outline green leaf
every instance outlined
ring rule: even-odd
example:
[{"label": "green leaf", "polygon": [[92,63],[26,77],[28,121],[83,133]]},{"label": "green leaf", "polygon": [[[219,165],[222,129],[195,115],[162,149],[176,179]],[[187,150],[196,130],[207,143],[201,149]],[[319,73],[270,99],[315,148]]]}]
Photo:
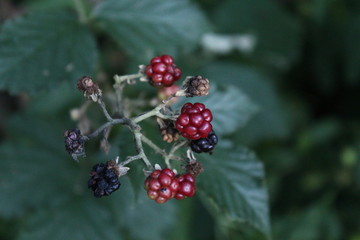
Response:
[{"label": "green leaf", "polygon": [[194,98],[189,101],[189,99],[184,99],[176,105],[179,107],[186,102],[199,102],[199,101],[212,111],[213,116],[213,120],[212,124],[217,134],[222,135],[232,133],[236,131],[240,127],[244,127],[256,112],[257,112],[258,108],[255,103],[252,102],[245,93],[238,88],[234,86],[228,86],[223,89],[225,90],[220,90],[216,85],[212,85],[209,95],[200,99]]},{"label": "green leaf", "polygon": [[[118,194],[111,196],[111,201],[112,211],[114,215],[114,220],[117,225],[121,227],[121,233],[129,239],[145,240],[152,239],[166,240],[175,227],[177,222],[177,209],[175,200],[172,200],[164,204],[159,205],[147,197],[146,191],[142,188],[137,191],[138,196],[136,197],[129,180],[123,178],[121,190],[123,194]],[[156,217],[159,213],[163,213],[160,217]],[[135,198],[138,198],[136,202]]]},{"label": "green leaf", "polygon": [[303,208],[301,212],[297,212],[290,214],[288,214],[274,221],[274,231],[275,239],[302,240],[304,239],[311,240],[325,239],[330,240],[337,240],[342,239],[341,235],[342,229],[342,224],[339,218],[336,213],[335,209],[332,208],[332,202],[330,206],[329,204],[328,199],[322,199],[315,203],[311,207]]},{"label": "green leaf", "polygon": [[252,55],[256,59],[279,68],[287,68],[299,56],[300,43],[300,26],[299,22],[280,7],[275,1],[267,0],[260,0],[256,1],[250,0],[228,0],[222,2],[216,9],[214,15],[215,26],[222,33],[239,34],[250,34],[255,37],[256,41],[255,49]]},{"label": "green leaf", "polygon": [[103,29],[113,37],[119,45],[123,47],[128,53],[138,57],[150,57],[157,53],[175,54],[177,49],[188,50],[193,49],[202,34],[209,28],[209,24],[198,7],[186,0],[169,1],[155,0],[151,1],[145,0],[108,0],[101,3],[94,8],[93,15]]},{"label": "green leaf", "polygon": [[67,163],[63,159],[67,159],[56,154],[51,151],[35,147],[27,147],[20,145],[2,145],[0,149],[0,153],[2,157],[0,164],[0,188],[3,195],[0,199],[0,215],[7,217],[19,216],[27,210],[31,208],[37,208],[49,206],[57,206],[70,198],[70,194],[65,194],[72,191],[73,179],[67,177],[74,173]]},{"label": "green leaf", "polygon": [[271,84],[272,79],[269,78],[249,67],[233,63],[224,63],[216,62],[208,65],[199,72],[216,83],[227,84],[231,84],[240,88],[258,107],[258,111],[248,124],[236,135],[248,143],[252,143],[259,140],[272,138],[275,137],[283,137],[287,135],[288,129],[283,110],[276,92],[274,88]]},{"label": "green leaf", "polygon": [[98,199],[88,199],[86,200],[77,198],[66,204],[60,207],[52,209],[44,209],[33,215],[28,218],[18,238],[20,240],[43,240],[47,239],[60,240],[68,239],[77,240],[110,240],[115,239],[122,240],[120,232],[114,225],[112,218],[112,213],[104,206],[104,202]]},{"label": "green leaf", "polygon": [[0,32],[0,88],[8,90],[14,93],[25,91],[33,94],[40,89],[54,89],[61,81],[71,81],[73,82],[83,75],[88,75],[93,72],[97,59],[97,51],[94,39],[90,32],[83,26],[80,25],[76,15],[70,12],[62,11],[46,12],[31,14],[11,20],[5,23]]},{"label": "green leaf", "polygon": [[75,188],[79,188],[77,181],[86,180],[82,178],[74,180],[71,176],[77,176],[78,165],[73,162],[65,151],[64,146],[64,140],[62,134],[63,130],[59,122],[51,121],[38,121],[38,115],[29,116],[22,115],[11,119],[11,124],[8,125],[8,134],[11,135],[9,142],[0,146],[0,152],[2,159],[0,162],[0,190],[4,195],[0,199],[0,215],[7,217],[12,217],[21,215],[27,210],[31,209],[44,208],[48,206],[57,206],[70,199]]},{"label": "green leaf", "polygon": [[39,11],[52,9],[56,9],[68,7],[73,7],[74,5],[74,1],[72,0],[60,0],[62,1],[54,0],[27,0],[25,3],[27,9],[29,9],[33,11]]},{"label": "green leaf", "polygon": [[255,154],[244,148],[239,148],[230,150],[226,149],[217,149],[214,155],[199,155],[198,160],[203,163],[205,170],[198,178],[198,188],[201,194],[202,199],[217,219],[221,219],[220,223],[229,227],[235,224],[247,223],[269,236],[270,232],[270,227],[268,203],[268,198],[264,183],[264,172],[262,163],[258,161]]}]

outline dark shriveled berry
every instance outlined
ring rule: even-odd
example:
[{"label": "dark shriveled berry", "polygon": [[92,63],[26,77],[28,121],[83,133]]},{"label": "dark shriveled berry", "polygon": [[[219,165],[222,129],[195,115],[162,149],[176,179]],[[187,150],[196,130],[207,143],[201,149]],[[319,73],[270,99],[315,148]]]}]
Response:
[{"label": "dark shriveled berry", "polygon": [[68,130],[64,132],[65,144],[65,148],[68,153],[72,155],[75,155],[80,156],[85,155],[85,150],[84,145],[85,141],[84,141],[80,131],[79,129],[71,129],[73,130]]},{"label": "dark shriveled berry", "polygon": [[210,87],[210,85],[209,80],[201,76],[192,76],[194,77],[189,77],[185,80],[183,85],[183,89],[185,89],[185,96],[188,97],[200,96],[204,96],[208,95]]},{"label": "dark shriveled berry", "polygon": [[204,169],[201,163],[197,161],[194,161],[190,162],[185,166],[186,172],[194,176],[195,177],[196,177],[201,173],[205,170]]},{"label": "dark shriveled berry", "polygon": [[113,166],[112,162],[108,161],[105,165],[105,163],[101,163],[94,165],[91,172],[90,171],[90,176],[91,176],[88,182],[88,187],[94,192],[94,196],[99,198],[105,196],[107,196],[111,194],[119,188],[121,184],[119,180],[119,177],[116,170]]},{"label": "dark shriveled berry", "polygon": [[87,97],[95,102],[99,99],[98,98],[102,96],[102,92],[97,83],[93,81],[90,77],[86,76],[84,76],[78,80],[77,85],[78,90],[80,91]]},{"label": "dark shriveled berry", "polygon": [[218,141],[218,138],[214,131],[213,131],[205,138],[201,138],[197,140],[194,140],[190,142],[190,146],[193,151],[197,153],[204,153],[202,152],[208,153],[212,151],[215,147]]}]

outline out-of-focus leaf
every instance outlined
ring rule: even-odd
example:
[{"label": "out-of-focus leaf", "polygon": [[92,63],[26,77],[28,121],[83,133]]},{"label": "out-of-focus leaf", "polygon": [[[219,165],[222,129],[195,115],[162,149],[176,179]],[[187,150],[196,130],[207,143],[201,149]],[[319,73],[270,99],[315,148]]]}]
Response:
[{"label": "out-of-focus leaf", "polygon": [[[121,227],[121,232],[129,239],[136,239],[140,240],[155,239],[163,240],[168,239],[169,233],[175,228],[177,219],[177,209],[175,200],[171,200],[164,204],[160,205],[149,199],[146,192],[143,188],[139,189],[139,190],[136,202],[134,193],[130,183],[127,179],[122,180],[123,184],[121,188],[122,194],[118,194],[111,196],[112,209],[116,223]],[[160,217],[153,217],[162,212],[165,214]]]},{"label": "out-of-focus leaf", "polygon": [[[49,92],[38,94],[32,100],[31,104],[27,110],[27,111],[38,114],[42,116],[54,116],[54,114],[58,114],[58,115],[70,120],[70,110],[79,107],[82,102],[86,101],[81,93],[75,89],[74,85],[68,82],[63,82],[54,90]],[[66,115],[61,115],[62,113],[66,113]]]},{"label": "out-of-focus leaf", "polygon": [[218,134],[225,134],[232,133],[240,127],[244,127],[257,110],[257,106],[249,99],[245,93],[236,87],[232,86],[228,86],[225,91],[218,90],[215,88],[208,97],[201,101],[206,106],[211,109],[214,116],[213,126],[216,130]]},{"label": "out-of-focus leaf", "polygon": [[358,81],[360,76],[360,16],[349,18],[349,22],[345,31],[345,38],[344,51],[345,57],[344,55],[346,73],[347,79],[351,82]]},{"label": "out-of-focus leaf", "polygon": [[87,199],[87,202],[80,198],[76,198],[58,208],[47,209],[43,209],[37,213],[28,218],[18,238],[20,240],[44,240],[48,239],[61,240],[67,239],[80,240],[110,240],[117,239],[121,240],[121,233],[114,224],[112,212],[104,206],[104,202],[97,199]]},{"label": "out-of-focus leaf", "polygon": [[57,87],[61,81],[74,81],[83,75],[87,75],[93,72],[97,58],[97,51],[93,37],[87,29],[79,24],[78,20],[76,15],[70,12],[62,11],[48,12],[36,13],[10,20],[4,24],[0,31],[0,88],[16,93],[23,91],[34,93],[40,89]]},{"label": "out-of-focus leaf", "polygon": [[101,3],[94,9],[93,15],[103,29],[107,32],[129,53],[139,58],[144,58],[151,57],[156,53],[162,53],[175,54],[177,49],[188,50],[192,49],[197,43],[199,38],[205,31],[209,29],[209,24],[200,10],[192,3],[187,0],[168,1],[156,0],[152,1],[144,0],[125,0],[121,1],[115,0],[108,0]]},{"label": "out-of-focus leaf", "polygon": [[[288,131],[287,125],[285,121],[285,116],[282,109],[276,92],[274,88],[271,84],[271,79],[258,72],[246,66],[233,63],[222,63],[219,62],[210,64],[200,71],[201,73],[215,83],[230,84],[238,86],[258,107],[258,111],[251,120],[237,135],[247,142],[251,143],[261,139],[277,137],[282,137],[286,135]],[[223,106],[226,110],[227,104]]]},{"label": "out-of-focus leaf", "polygon": [[290,215],[281,219],[277,219],[274,224],[274,231],[275,239],[282,238],[280,239],[297,240],[304,240],[302,239],[313,240],[323,239],[332,240],[337,240],[341,239],[341,224],[337,216],[334,211],[327,206],[322,202],[315,204],[311,207],[304,210],[300,213]]},{"label": "out-of-focus leaf", "polygon": [[216,9],[214,15],[215,26],[223,33],[242,34],[246,33],[254,36],[256,40],[256,44],[253,55],[256,59],[279,68],[286,68],[297,58],[300,45],[300,27],[298,21],[281,8],[275,1],[265,0],[259,0],[255,1],[249,0],[228,0],[223,2]]},{"label": "out-of-focus leaf", "polygon": [[71,197],[65,193],[71,191],[72,179],[66,174],[58,174],[63,171],[71,173],[72,169],[67,169],[68,165],[63,158],[53,152],[37,147],[25,147],[21,145],[1,145],[0,152],[2,158],[0,162],[0,189],[2,192],[2,196],[0,199],[0,215],[7,217],[12,217],[21,215],[25,211],[31,208],[43,208],[50,205],[58,205]]},{"label": "out-of-focus leaf", "polygon": [[238,148],[230,151],[226,150],[217,149],[215,153],[211,156],[207,155],[200,155],[197,159],[204,164],[205,171],[198,177],[198,188],[201,194],[202,199],[213,213],[216,218],[222,217],[221,224],[230,226],[246,222],[269,237],[270,233],[270,227],[268,203],[268,198],[264,183],[264,173],[262,163],[258,161],[253,153],[244,148]]},{"label": "out-of-focus leaf", "polygon": [[245,93],[238,88],[234,86],[226,86],[224,90],[220,90],[219,88],[212,84],[211,92],[208,96],[199,98],[185,99],[179,102],[176,106],[180,106],[186,102],[199,102],[203,103],[206,107],[210,109],[213,115],[213,119],[212,124],[214,129],[218,135],[222,135],[232,133],[236,131],[240,127],[245,126],[248,122],[258,110],[257,105],[253,103]]},{"label": "out-of-focus leaf", "polygon": [[67,7],[73,7],[74,5],[74,1],[72,0],[60,0],[62,1],[56,0],[27,0],[25,3],[28,9],[33,10],[42,10],[57,9]]},{"label": "out-of-focus leaf", "polygon": [[65,152],[61,126],[58,122],[54,122],[38,121],[38,115],[29,116],[24,115],[12,118],[11,124],[8,125],[8,133],[11,137],[7,144],[1,145],[0,152],[2,159],[0,162],[0,190],[4,194],[0,199],[0,215],[8,217],[17,216],[30,209],[45,208],[48,206],[57,206],[70,198],[78,190],[75,168],[76,165]]}]

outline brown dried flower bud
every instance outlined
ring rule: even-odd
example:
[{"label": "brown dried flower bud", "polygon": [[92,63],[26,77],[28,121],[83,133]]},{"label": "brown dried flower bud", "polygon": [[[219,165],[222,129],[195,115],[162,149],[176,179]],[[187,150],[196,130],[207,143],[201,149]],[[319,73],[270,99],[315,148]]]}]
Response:
[{"label": "brown dried flower bud", "polygon": [[204,96],[208,95],[210,87],[210,85],[209,80],[201,76],[192,76],[194,77],[189,77],[185,79],[183,86],[183,88],[185,92],[185,96],[188,97],[200,96]]},{"label": "brown dried flower bud", "polygon": [[163,140],[168,143],[170,143],[179,139],[179,132],[173,127],[168,127],[168,128],[161,130],[161,135],[163,136]]},{"label": "brown dried flower bud", "polygon": [[180,136],[178,131],[175,127],[174,122],[169,120],[166,120],[159,118],[157,120],[160,128],[160,132],[163,137],[163,140],[166,142],[170,143],[179,139],[179,135]]},{"label": "brown dried flower bud", "polygon": [[192,161],[190,162],[185,166],[186,172],[191,174],[196,177],[201,173],[205,170],[204,169],[201,163],[200,163],[196,161]]},{"label": "brown dried flower bud", "polygon": [[77,87],[79,91],[83,92],[84,96],[87,97],[95,102],[97,101],[100,96],[101,98],[102,93],[101,88],[100,90],[98,84],[94,82],[91,78],[87,76],[83,76],[83,77],[79,79],[77,83]]}]

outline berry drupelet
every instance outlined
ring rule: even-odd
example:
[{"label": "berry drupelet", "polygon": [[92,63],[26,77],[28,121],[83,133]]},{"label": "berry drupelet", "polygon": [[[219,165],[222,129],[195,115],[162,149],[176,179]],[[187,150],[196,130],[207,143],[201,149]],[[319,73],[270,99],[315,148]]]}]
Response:
[{"label": "berry drupelet", "polygon": [[190,146],[193,151],[197,153],[204,153],[202,152],[208,153],[212,151],[215,147],[218,141],[218,138],[214,131],[213,131],[209,133],[209,135],[205,138],[201,138],[197,140],[194,140],[190,142]]},{"label": "berry drupelet", "polygon": [[102,163],[97,164],[93,166],[92,171],[91,173],[90,171],[90,178],[88,182],[88,187],[94,192],[94,196],[99,198],[103,196],[108,196],[119,188],[121,184],[119,180],[119,174],[115,167],[111,164],[109,160],[106,164]]},{"label": "berry drupelet", "polygon": [[180,79],[182,73],[180,68],[177,67],[174,63],[174,61],[172,57],[168,55],[161,55],[163,56],[158,56],[151,59],[150,63],[147,67],[146,65],[145,73],[149,79],[149,83],[154,86],[157,87],[163,86],[168,87],[172,85],[176,81]]},{"label": "berry drupelet", "polygon": [[198,103],[187,103],[182,106],[181,113],[177,119],[175,125],[176,127],[183,137],[193,140],[196,140],[202,138],[206,138],[212,130],[212,126],[210,122],[212,121],[212,114],[210,110],[206,108],[204,104]]}]

